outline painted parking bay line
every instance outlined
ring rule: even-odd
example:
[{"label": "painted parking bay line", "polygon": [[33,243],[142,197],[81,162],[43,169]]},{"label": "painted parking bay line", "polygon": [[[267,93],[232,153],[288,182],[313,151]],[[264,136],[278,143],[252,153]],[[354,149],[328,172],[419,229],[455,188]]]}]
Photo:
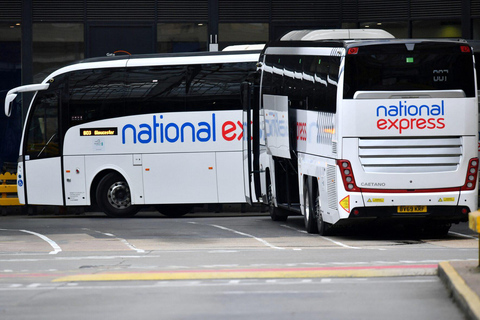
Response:
[{"label": "painted parking bay line", "polygon": [[418,276],[437,275],[437,264],[425,264],[423,265],[365,266],[359,267],[331,267],[309,268],[291,268],[269,269],[233,269],[211,270],[175,271],[134,272],[112,273],[80,274],[56,278],[52,282],[70,282],[93,281],[151,281],[174,280],[237,279],[257,279],[290,278],[358,278],[381,277],[414,276]]}]

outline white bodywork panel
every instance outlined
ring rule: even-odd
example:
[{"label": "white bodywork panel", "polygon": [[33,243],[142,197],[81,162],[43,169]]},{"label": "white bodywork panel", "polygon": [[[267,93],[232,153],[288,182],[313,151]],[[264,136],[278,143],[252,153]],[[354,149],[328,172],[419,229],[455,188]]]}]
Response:
[{"label": "white bodywork panel", "polygon": [[86,205],[87,203],[86,177],[85,166],[85,156],[70,156],[68,157],[64,157],[64,168],[65,172],[64,177],[66,205]]},{"label": "white bodywork panel", "polygon": [[218,203],[215,158],[215,153],[175,153],[173,154],[147,154],[143,155],[144,180],[145,200],[147,204],[164,203]]},{"label": "white bodywork panel", "polygon": [[[66,201],[68,205],[87,205],[91,204],[90,193],[95,176],[105,170],[114,170],[123,175],[130,187],[133,204],[225,203],[245,203],[242,144],[243,137],[242,110],[230,111],[151,114],[98,121],[70,128],[66,134],[64,144]],[[81,135],[83,129],[101,129],[103,128],[116,129],[103,131],[117,132],[116,134],[98,135]],[[80,180],[85,176],[85,182]]]},{"label": "white bodywork panel", "polygon": [[274,156],[290,159],[289,127],[288,118],[288,96],[268,95],[263,95],[265,122],[266,145],[269,152]]},{"label": "white bodywork panel", "polygon": [[29,204],[48,205],[63,205],[62,179],[61,178],[61,157],[56,157],[54,158],[41,159],[29,161],[29,160],[25,161],[25,171],[27,174],[26,189],[27,187],[28,200]]}]

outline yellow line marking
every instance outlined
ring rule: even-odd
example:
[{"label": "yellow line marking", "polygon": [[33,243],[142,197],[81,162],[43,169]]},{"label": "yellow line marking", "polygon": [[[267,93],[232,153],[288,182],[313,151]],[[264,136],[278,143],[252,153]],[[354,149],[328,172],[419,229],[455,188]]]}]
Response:
[{"label": "yellow line marking", "polygon": [[94,281],[139,281],[148,280],[152,281],[169,280],[187,280],[220,279],[250,279],[254,278],[259,279],[284,278],[357,278],[380,277],[408,276],[427,275],[436,275],[438,270],[429,268],[405,269],[399,269],[392,268],[388,269],[369,269],[353,270],[349,269],[339,270],[317,270],[255,271],[234,271],[236,270],[222,271],[192,272],[158,272],[136,273],[112,273],[90,274],[84,274],[61,277],[53,280],[53,282],[71,282]]}]

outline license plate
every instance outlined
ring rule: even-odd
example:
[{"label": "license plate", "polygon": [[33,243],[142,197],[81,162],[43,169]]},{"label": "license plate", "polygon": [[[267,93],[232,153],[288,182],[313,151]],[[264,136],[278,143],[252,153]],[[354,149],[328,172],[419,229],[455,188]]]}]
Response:
[{"label": "license plate", "polygon": [[427,212],[427,206],[398,206],[397,208],[397,212],[400,213],[422,213]]}]

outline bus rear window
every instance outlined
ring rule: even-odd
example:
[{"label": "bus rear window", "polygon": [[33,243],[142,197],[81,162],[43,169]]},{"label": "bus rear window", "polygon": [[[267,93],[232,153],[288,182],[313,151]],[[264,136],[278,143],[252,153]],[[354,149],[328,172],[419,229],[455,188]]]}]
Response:
[{"label": "bus rear window", "polygon": [[345,62],[345,76],[344,99],[352,99],[357,91],[389,91],[444,90],[463,90],[466,97],[475,97],[474,70],[472,52],[462,52],[460,44],[416,43],[412,51],[403,43],[368,46],[360,46],[357,53],[347,55]]}]

